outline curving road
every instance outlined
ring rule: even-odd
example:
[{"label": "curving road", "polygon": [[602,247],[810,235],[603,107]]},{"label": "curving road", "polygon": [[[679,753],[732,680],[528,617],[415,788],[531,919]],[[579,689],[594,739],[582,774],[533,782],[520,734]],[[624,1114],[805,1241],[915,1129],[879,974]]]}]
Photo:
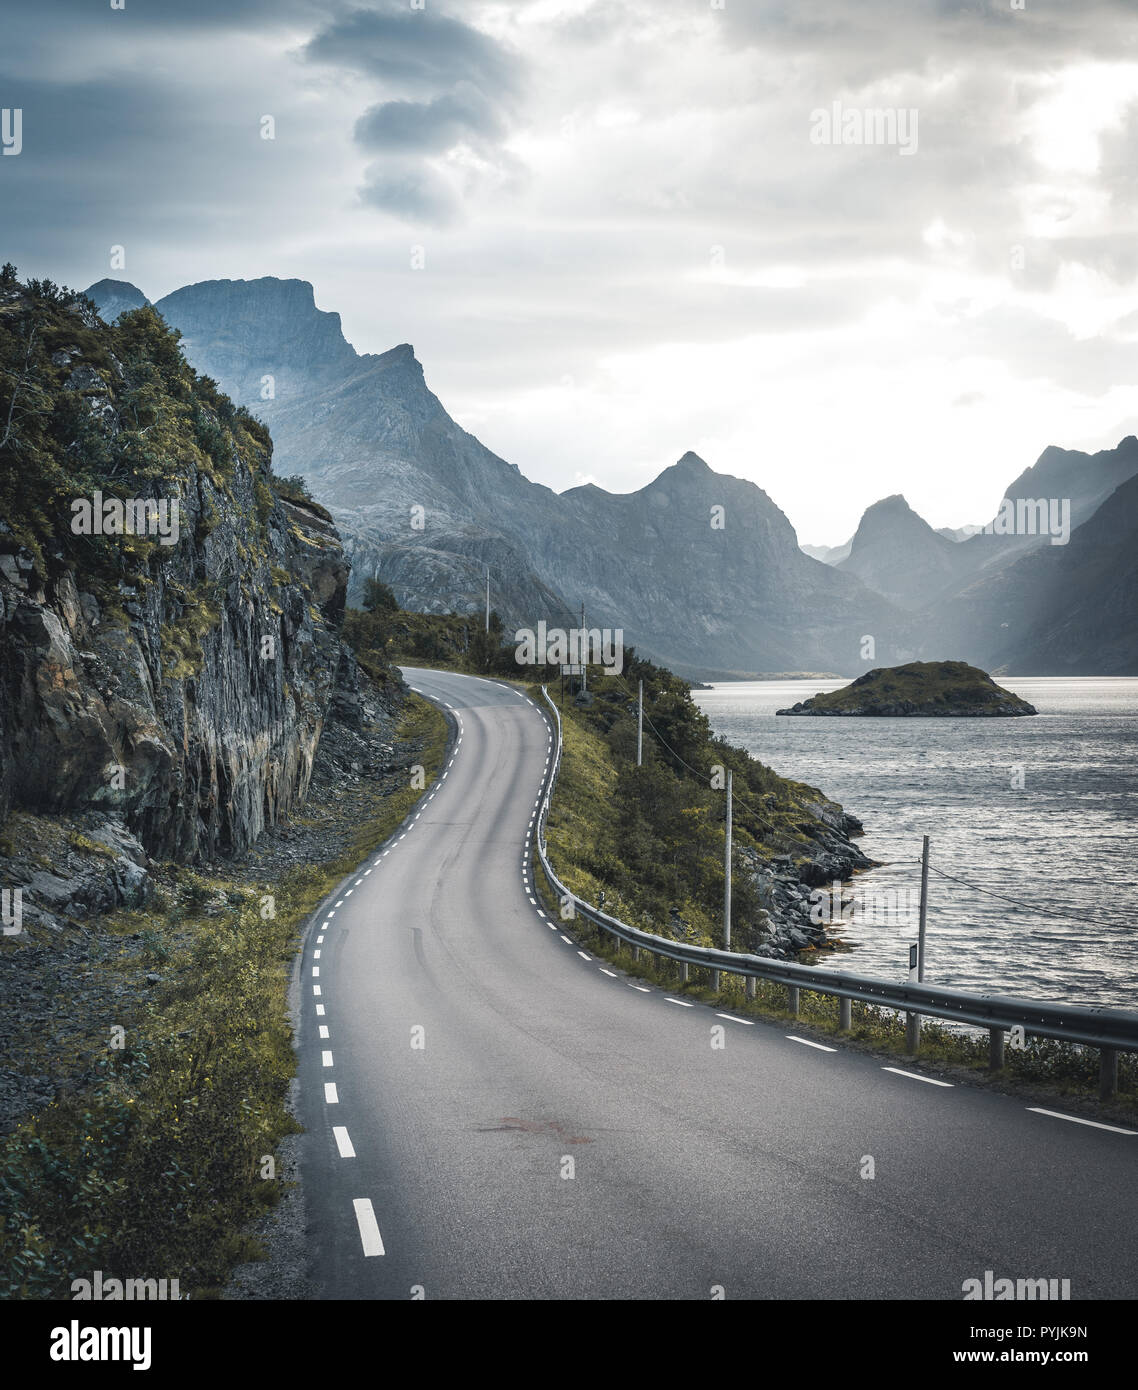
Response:
[{"label": "curving road", "polygon": [[961,1299],[963,1281],[993,1270],[997,1278],[1070,1278],[1072,1298],[1133,1299],[1138,1278],[1127,1232],[1138,1227],[1134,1136],[1039,1113],[1018,1099],[916,1079],[857,1052],[796,1042],[780,1025],[739,1022],[626,979],[542,917],[527,879],[527,842],[550,747],[550,725],[533,703],[499,683],[444,672],[408,670],[411,685],[452,711],[456,735],[443,776],[410,822],[331,897],[308,931],[303,959],[300,1046],[302,1157],[312,1281],[322,1298],[711,1298],[918,1298]]}]

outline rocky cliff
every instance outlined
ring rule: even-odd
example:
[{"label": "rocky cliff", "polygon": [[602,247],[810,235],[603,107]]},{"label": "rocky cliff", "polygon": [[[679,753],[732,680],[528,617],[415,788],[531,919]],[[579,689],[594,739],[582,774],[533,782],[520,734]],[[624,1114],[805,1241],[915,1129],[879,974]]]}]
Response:
[{"label": "rocky cliff", "polygon": [[863,514],[846,558],[836,562],[838,568],[857,577],[871,589],[904,608],[918,609],[935,600],[958,584],[969,569],[968,554],[962,546],[937,533],[913,510],[902,496],[894,495],[876,503]]},{"label": "rocky cliff", "polygon": [[88,305],[43,282],[21,286],[10,272],[0,284],[0,398],[9,424],[0,436],[0,812],[98,812],[123,825],[149,855],[193,862],[243,850],[305,795],[318,740],[334,698],[350,718],[354,665],[337,637],[350,569],[328,513],[300,496],[277,496],[270,473],[271,442],[262,426],[186,365],[173,334],[150,307],[128,312],[111,328]]},{"label": "rocky cliff", "polygon": [[683,673],[860,669],[863,636],[874,636],[878,659],[903,659],[894,635],[902,617],[888,600],[801,553],[791,523],[761,488],[745,480],[723,477],[691,453],[634,494],[611,494],[597,487],[577,488],[560,495],[530,481],[458,425],[428,388],[421,365],[407,343],[378,355],[357,355],[342,338],[337,316],[316,310],[310,285],[269,279],[247,282],[211,282],[185,287],[156,304],[164,316],[186,334],[186,354],[268,423],[274,434],[277,472],[302,474],[344,535],[356,573],[354,600],[366,575],[388,581],[404,607],[434,612],[482,610],[485,566],[491,567],[491,600],[510,629],[538,621],[570,626],[583,601],[589,625],[623,629],[627,641]]}]

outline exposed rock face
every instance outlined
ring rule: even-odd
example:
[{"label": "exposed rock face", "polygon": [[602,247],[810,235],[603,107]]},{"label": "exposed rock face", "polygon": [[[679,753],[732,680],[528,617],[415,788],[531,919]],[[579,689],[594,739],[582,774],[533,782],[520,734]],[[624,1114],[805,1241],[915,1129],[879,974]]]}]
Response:
[{"label": "exposed rock face", "polygon": [[[0,677],[0,817],[12,806],[39,813],[99,811],[120,819],[150,855],[192,861],[243,850],[305,794],[320,733],[340,679],[351,686],[355,670],[337,638],[349,571],[335,528],[321,509],[282,502],[270,489],[268,437],[217,395],[195,385],[156,317],[143,329],[109,329],[83,321],[83,311],[49,306],[43,337],[74,334],[83,344],[38,364],[38,388],[58,400],[81,383],[86,420],[78,461],[106,453],[95,473],[83,470],[36,501],[38,525],[13,517],[0,524],[0,640],[6,657]],[[180,525],[175,545],[133,536],[75,536],[70,504],[104,476],[108,495],[177,501]],[[20,290],[0,292],[0,321],[9,349],[44,307]],[[4,466],[50,468],[45,460],[63,441],[50,434],[20,441]],[[192,414],[195,444],[170,423]],[[153,440],[158,455],[141,465],[132,462]],[[138,427],[144,397],[153,423]]]},{"label": "exposed rock face", "polygon": [[932,662],[874,669],[840,690],[817,696],[776,712],[780,715],[844,716],[999,717],[1033,715],[1038,712],[1032,705],[997,685],[986,673],[962,662]]},{"label": "exposed rock face", "polygon": [[[1135,620],[1133,552],[1138,535],[1138,438],[1129,435],[1114,448],[1093,454],[1050,447],[1006,489],[1010,513],[1029,499],[1068,508],[1069,536],[1058,543],[1032,519],[1034,508],[1023,507],[1028,530],[1003,534],[997,518],[990,534],[973,528],[943,529],[935,535],[898,496],[867,509],[848,558],[838,566],[902,607],[920,612],[900,640],[911,652],[932,658],[949,651],[983,668],[1038,675],[1081,674],[1121,675],[1138,673],[1138,624]],[[834,551],[820,557],[835,564]]]},{"label": "exposed rock face", "polygon": [[919,609],[955,586],[970,568],[967,552],[960,546],[940,535],[912,510],[902,496],[896,495],[876,503],[865,512],[853,539],[848,557],[836,563],[841,570],[855,575],[871,589],[904,608]]},{"label": "exposed rock face", "polygon": [[1111,676],[1138,675],[1138,479],[1136,475],[1116,489],[1089,520],[1073,532],[1068,546],[1041,546],[969,587],[937,611],[936,620],[945,640],[956,650],[966,650],[991,667],[1022,674],[1059,675],[1097,674]]},{"label": "exposed rock face", "polygon": [[98,305],[100,314],[108,324],[114,323],[121,314],[144,306],[149,303],[144,294],[131,283],[107,278],[91,286],[86,295]]},{"label": "exposed rock face", "polygon": [[[388,581],[404,606],[425,611],[481,612],[486,564],[491,568],[491,598],[509,630],[538,622],[572,626],[584,601],[588,625],[623,629],[626,642],[683,673],[857,669],[862,636],[874,634],[879,656],[900,658],[913,653],[892,641],[901,616],[888,601],[802,553],[788,519],[758,486],[715,473],[692,453],[636,493],[616,496],[593,486],[558,494],[531,482],[455,423],[427,387],[422,368],[406,343],[379,355],[358,356],[340,335],[338,316],[316,311],[310,285],[269,280],[188,286],[160,301],[157,308],[184,334],[188,358],[271,425],[279,474],[300,473],[334,516],[355,565],[354,600],[366,575]],[[265,400],[262,382],[272,375],[276,395]],[[722,526],[713,525],[713,508],[721,509]]]}]

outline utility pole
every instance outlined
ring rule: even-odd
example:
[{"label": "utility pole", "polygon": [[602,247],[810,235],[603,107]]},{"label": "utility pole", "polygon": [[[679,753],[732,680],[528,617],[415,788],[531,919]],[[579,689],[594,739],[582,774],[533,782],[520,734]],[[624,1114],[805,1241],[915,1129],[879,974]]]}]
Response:
[{"label": "utility pole", "polygon": [[926,833],[923,838],[921,886],[919,913],[918,961],[918,982],[924,982],[926,928],[927,896],[929,865],[929,837]]},{"label": "utility pole", "polygon": [[732,819],[733,773],[728,769],[727,781],[725,860],[724,936],[724,950],[731,950],[731,905],[732,883]]},{"label": "utility pole", "polygon": [[486,592],[485,615],[485,630],[488,635],[489,632],[490,606],[490,569],[487,565],[486,574]]},{"label": "utility pole", "polygon": [[642,765],[643,721],[643,681],[641,678],[639,685],[638,724],[637,747],[637,767]]},{"label": "utility pole", "polygon": [[581,659],[581,692],[587,691],[587,642],[585,624],[585,606],[582,600],[581,609],[581,645],[579,651],[579,655]]},{"label": "utility pole", "polygon": [[[924,834],[922,853],[921,893],[920,897],[918,942],[916,947],[910,949],[910,979],[912,975],[912,956],[914,948],[916,955],[916,978],[918,983],[923,982],[924,976],[926,932],[927,892],[929,864],[929,836]],[[912,1056],[919,1050],[921,1027],[921,1017],[919,1013],[906,1012],[906,1052]]]}]

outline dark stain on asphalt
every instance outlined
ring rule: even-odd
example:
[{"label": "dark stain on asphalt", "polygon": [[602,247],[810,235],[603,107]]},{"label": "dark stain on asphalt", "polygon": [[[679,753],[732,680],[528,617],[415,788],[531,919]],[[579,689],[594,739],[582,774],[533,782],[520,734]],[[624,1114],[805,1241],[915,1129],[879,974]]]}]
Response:
[{"label": "dark stain on asphalt", "polygon": [[591,1137],[576,1135],[570,1135],[562,1125],[553,1121],[529,1121],[514,1117],[504,1117],[497,1125],[480,1127],[478,1132],[499,1132],[510,1131],[537,1134],[546,1134],[557,1138],[566,1144],[581,1144],[595,1142]]}]

